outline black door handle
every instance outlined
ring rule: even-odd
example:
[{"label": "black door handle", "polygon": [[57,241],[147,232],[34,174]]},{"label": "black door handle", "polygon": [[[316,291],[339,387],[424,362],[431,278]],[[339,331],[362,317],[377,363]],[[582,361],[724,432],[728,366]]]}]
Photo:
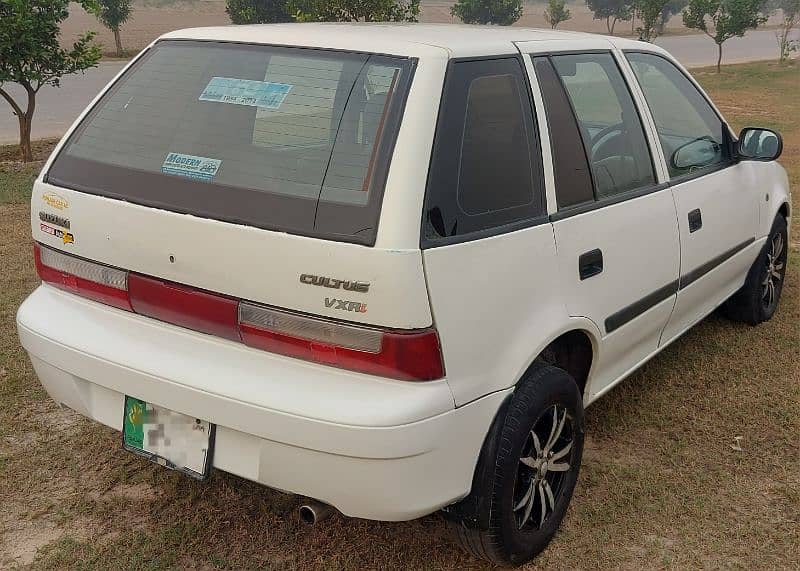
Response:
[{"label": "black door handle", "polygon": [[696,209],[688,213],[688,218],[689,232],[692,233],[698,230],[702,227],[702,217],[700,209]]},{"label": "black door handle", "polygon": [[603,272],[603,260],[602,251],[599,249],[595,249],[579,255],[579,276],[581,281],[599,274]]}]

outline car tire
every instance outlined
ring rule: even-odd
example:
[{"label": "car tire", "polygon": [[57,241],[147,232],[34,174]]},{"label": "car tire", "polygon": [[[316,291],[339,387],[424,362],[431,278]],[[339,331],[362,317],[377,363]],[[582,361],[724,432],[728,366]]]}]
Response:
[{"label": "car tire", "polygon": [[473,556],[501,565],[518,565],[530,560],[546,548],[556,532],[565,514],[577,481],[584,441],[584,414],[581,394],[575,380],[563,370],[550,366],[540,366],[527,374],[501,409],[484,444],[475,474],[471,492],[465,499],[443,511],[458,543]]},{"label": "car tire", "polygon": [[777,215],[767,241],[749,271],[744,286],[723,304],[722,309],[723,314],[732,320],[746,323],[754,326],[772,318],[778,306],[784,282],[787,262],[788,246],[787,223],[783,216]]}]

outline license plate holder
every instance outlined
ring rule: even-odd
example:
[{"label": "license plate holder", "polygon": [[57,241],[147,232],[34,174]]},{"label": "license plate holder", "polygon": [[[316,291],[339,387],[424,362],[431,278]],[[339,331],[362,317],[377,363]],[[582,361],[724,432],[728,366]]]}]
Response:
[{"label": "license plate holder", "polygon": [[210,474],[212,463],[216,426],[210,422],[199,419],[126,395],[123,413],[123,448],[164,467],[184,473],[196,479],[206,479]]}]

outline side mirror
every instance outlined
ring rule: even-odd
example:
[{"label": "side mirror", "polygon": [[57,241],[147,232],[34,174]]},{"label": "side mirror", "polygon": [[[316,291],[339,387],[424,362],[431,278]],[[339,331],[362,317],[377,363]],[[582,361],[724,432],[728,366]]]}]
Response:
[{"label": "side mirror", "polygon": [[773,130],[763,128],[747,127],[741,131],[737,145],[737,151],[739,158],[743,160],[770,161],[776,160],[781,155],[783,148],[783,144],[781,135]]},{"label": "side mirror", "polygon": [[702,137],[684,144],[677,148],[673,153],[671,157],[672,166],[678,169],[690,169],[701,168],[714,163],[718,161],[721,153],[721,145],[709,137]]}]

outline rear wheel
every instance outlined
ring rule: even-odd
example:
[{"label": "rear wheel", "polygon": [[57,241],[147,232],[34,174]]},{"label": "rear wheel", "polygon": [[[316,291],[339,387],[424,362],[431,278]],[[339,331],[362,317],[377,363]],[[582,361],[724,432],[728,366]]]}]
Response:
[{"label": "rear wheel", "polygon": [[577,480],[584,440],[584,416],[580,392],[574,380],[564,371],[555,367],[545,366],[535,370],[520,382],[507,406],[501,411],[482,451],[471,492],[467,498],[444,511],[460,545],[473,555],[499,564],[521,564],[533,558],[546,547],[554,535],[567,509]]},{"label": "rear wheel", "polygon": [[744,286],[723,305],[723,313],[733,320],[755,325],[771,319],[777,308],[782,290],[786,271],[788,247],[787,224],[785,218],[779,215],[776,219],[766,243],[748,273]]}]

